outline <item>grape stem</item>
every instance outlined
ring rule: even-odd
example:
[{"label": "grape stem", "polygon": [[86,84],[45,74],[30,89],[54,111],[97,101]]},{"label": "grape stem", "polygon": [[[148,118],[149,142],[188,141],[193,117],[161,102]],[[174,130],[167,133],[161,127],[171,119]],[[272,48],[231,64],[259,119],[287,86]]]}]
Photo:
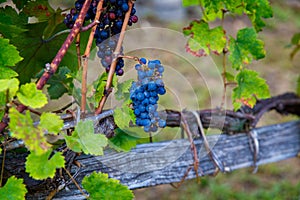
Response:
[{"label": "grape stem", "polygon": [[[118,59],[119,58],[115,58],[111,64],[104,92],[106,93],[101,99],[95,112],[95,115],[97,115],[101,113],[108,97],[110,92],[109,91],[112,84],[112,82],[116,67]],[[114,52],[114,55],[119,55],[122,45],[125,35],[125,33],[128,23],[130,16],[131,11],[133,6],[133,1],[128,1],[128,4],[129,8],[125,15],[124,21],[122,27],[117,45]]]},{"label": "grape stem", "polygon": [[[86,103],[87,85],[87,79],[88,63],[90,52],[94,38],[94,36],[97,26],[94,25],[90,33],[88,42],[86,46],[85,52],[83,56],[84,63],[83,64],[82,83],[81,94],[82,92],[81,101],[81,112],[83,117],[84,117],[86,110]],[[98,25],[103,5],[103,0],[102,0],[98,3],[95,18],[93,23]],[[97,23],[94,23],[95,22]]]},{"label": "grape stem", "polygon": [[143,63],[141,63],[139,58],[135,56],[129,56],[123,55],[119,55],[118,58],[124,58],[133,60],[139,62],[141,64]]},{"label": "grape stem", "polygon": [[[92,0],[86,0],[83,5],[78,17],[75,22],[73,27],[71,31],[64,42],[56,55],[52,61],[50,65],[50,70],[46,70],[38,81],[36,85],[37,89],[41,90],[45,86],[47,82],[57,70],[60,63],[62,59],[65,55],[68,49],[71,45],[71,44],[80,31],[84,21],[85,16],[89,8],[90,4]],[[2,120],[0,124],[0,132],[4,132],[3,131],[8,125],[8,114],[6,113]],[[16,109],[20,112],[24,112],[23,111],[28,108],[24,105],[20,104]]]}]

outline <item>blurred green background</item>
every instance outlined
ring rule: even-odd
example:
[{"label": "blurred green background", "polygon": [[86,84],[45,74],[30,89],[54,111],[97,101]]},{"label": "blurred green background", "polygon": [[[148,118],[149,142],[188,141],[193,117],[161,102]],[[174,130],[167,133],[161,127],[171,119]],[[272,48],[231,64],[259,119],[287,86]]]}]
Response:
[{"label": "blurred green background", "polygon": [[[252,174],[252,169],[246,169],[238,170],[228,174],[219,174],[215,177],[203,177],[199,185],[195,180],[186,180],[179,189],[175,189],[169,185],[163,185],[149,188],[134,190],[136,199],[140,200],[163,199],[176,199],[180,200],[189,199],[253,199],[300,199],[300,162],[299,158],[296,158],[261,166],[256,174]],[[300,31],[300,1],[294,0],[285,1],[273,0],[271,3],[274,14],[274,18],[266,20],[267,25],[258,37],[264,41],[267,54],[265,59],[253,62],[248,68],[257,70],[262,77],[266,79],[272,96],[284,93],[290,91],[295,91],[297,79],[300,73],[300,54],[296,55],[294,59],[290,61],[290,54],[292,50],[290,43],[291,38],[295,33]],[[154,1],[136,1],[136,7],[139,18],[139,23],[132,28],[145,27],[163,27],[182,32],[182,28],[188,25],[191,20],[200,18],[201,13],[199,8],[188,8],[182,9],[180,0]],[[206,108],[211,102],[210,95],[212,99],[220,98],[222,88],[217,86],[211,95],[200,85],[194,90],[199,100],[199,108]],[[228,33],[235,35],[236,30],[244,26],[250,24],[245,17],[229,17],[225,22],[225,28]],[[259,124],[259,126],[284,122],[297,119],[295,116],[281,116],[274,112],[270,112],[263,117]],[[173,61],[173,66],[180,65],[182,68],[181,73],[185,76],[191,78],[191,81],[197,85],[197,79],[193,80],[193,71],[184,68],[184,63],[180,61],[177,62]],[[157,140],[172,139],[169,134],[159,134],[153,139]],[[161,104],[168,108],[171,97],[166,97],[161,100]],[[221,66],[221,59],[216,56],[212,56],[217,66]],[[227,107],[231,108],[230,101],[231,87],[227,94]],[[217,74],[212,74],[211,79],[218,76]],[[176,130],[169,129],[167,131],[171,132]],[[194,58],[200,62],[201,58]],[[183,95],[182,98],[189,98]],[[215,80],[211,80],[210,85]]]}]

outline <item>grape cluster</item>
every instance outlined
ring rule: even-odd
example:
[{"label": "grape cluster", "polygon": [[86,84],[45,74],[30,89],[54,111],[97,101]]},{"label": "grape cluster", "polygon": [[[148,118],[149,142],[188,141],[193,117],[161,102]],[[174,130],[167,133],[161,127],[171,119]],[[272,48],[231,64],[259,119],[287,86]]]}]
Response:
[{"label": "grape cluster", "polygon": [[[98,47],[98,56],[101,60],[102,65],[108,72],[111,64],[114,58],[115,60],[113,53],[115,49],[117,42],[117,36],[116,39],[112,39],[112,36],[119,34],[121,31],[126,12],[129,10],[128,0],[103,0],[103,7],[97,28],[94,36],[96,44]],[[68,28],[72,28],[76,20],[85,0],[77,0],[75,3],[75,8],[71,9],[69,14],[66,15],[64,22]],[[85,17],[85,21],[94,20],[96,13],[98,4],[100,0],[93,0]],[[116,70],[116,75],[123,75],[124,71],[123,70],[124,63],[123,59],[118,59]],[[136,11],[134,7],[133,7],[130,14],[130,18],[127,24],[130,26],[138,21],[138,17],[135,15]],[[121,56],[123,51],[117,53],[119,53]]]},{"label": "grape cluster", "polygon": [[164,68],[159,60],[150,60],[147,62],[146,58],[141,58],[140,63],[135,66],[138,76],[138,80],[132,83],[130,90],[130,99],[132,100],[133,104],[134,113],[136,117],[136,125],[144,127],[144,132],[156,132],[158,129],[158,127],[163,128],[166,126],[166,121],[163,119],[161,119],[157,111],[158,105],[157,107],[157,102],[159,99],[158,95],[162,95],[166,93],[166,88],[165,90],[164,84],[162,80],[162,75],[164,71]]}]

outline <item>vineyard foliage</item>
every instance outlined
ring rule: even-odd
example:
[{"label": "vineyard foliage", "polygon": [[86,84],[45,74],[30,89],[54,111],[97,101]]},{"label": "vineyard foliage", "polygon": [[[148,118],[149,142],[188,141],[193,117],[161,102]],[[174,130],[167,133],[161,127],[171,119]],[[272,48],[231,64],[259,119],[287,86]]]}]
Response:
[{"label": "vineyard foliage", "polygon": [[[2,148],[11,139],[23,140],[29,153],[26,160],[26,171],[32,179],[41,180],[53,178],[59,169],[65,169],[66,163],[63,153],[55,151],[58,145],[48,141],[50,136],[61,136],[68,149],[78,153],[97,155],[103,155],[103,150],[107,145],[118,151],[128,151],[144,140],[126,133],[122,129],[130,129],[130,124],[134,124],[141,118],[140,125],[144,126],[144,130],[157,130],[157,126],[152,124],[158,123],[161,128],[165,126],[165,120],[148,121],[147,115],[144,120],[135,106],[142,103],[144,96],[132,103],[133,99],[133,80],[128,80],[120,83],[116,76],[111,77],[109,73],[105,72],[98,77],[94,82],[87,86],[86,107],[88,112],[93,112],[97,107],[100,101],[110,94],[106,84],[110,81],[117,100],[123,101],[123,105],[114,109],[114,119],[118,127],[113,138],[107,139],[104,134],[95,133],[93,121],[79,121],[72,133],[61,131],[64,125],[63,121],[58,114],[51,112],[43,112],[37,117],[39,122],[35,123],[31,113],[43,107],[50,101],[58,99],[64,95],[73,95],[76,103],[81,107],[82,97],[82,90],[76,83],[82,84],[85,80],[83,69],[77,61],[77,51],[84,52],[91,31],[80,32],[80,48],[73,42],[63,57],[58,69],[47,82],[47,89],[41,90],[37,88],[36,83],[49,69],[50,64],[70,32],[63,22],[66,16],[66,11],[59,8],[55,9],[50,6],[47,0],[24,1],[12,0],[15,7],[7,6],[0,8],[0,118],[3,124],[9,124],[1,133]],[[214,54],[225,57],[222,76],[225,90],[228,83],[233,83],[237,86],[232,91],[232,101],[234,109],[238,110],[242,105],[254,106],[257,100],[270,97],[269,88],[264,79],[256,71],[246,68],[251,62],[265,58],[264,40],[259,39],[259,32],[265,27],[265,19],[272,17],[272,10],[270,4],[267,0],[219,0],[215,1],[203,0],[183,0],[183,6],[200,6],[203,11],[201,17],[183,29],[183,33],[187,38],[186,50],[195,56],[200,57]],[[127,187],[120,184],[117,180],[109,179],[107,175],[95,172],[85,178],[82,182],[82,186],[89,194],[91,199],[133,199],[133,194]],[[163,69],[159,61],[153,61],[157,71],[153,71],[150,66],[152,61],[147,64],[141,59],[136,63],[143,66],[138,71],[139,81],[135,84],[140,84],[144,87],[142,91],[156,92],[152,97],[156,97],[157,93],[164,94],[166,90],[154,91],[164,86],[161,80]],[[27,191],[22,180],[11,176],[0,190],[0,199],[24,199]],[[229,35],[223,27],[223,23],[229,15],[233,16],[247,15],[253,26],[238,30],[235,35]],[[104,0],[106,6],[122,1],[123,17],[129,8],[126,0]],[[293,37],[291,42],[294,47],[292,58],[299,49],[300,33]],[[102,49],[99,39],[92,43],[91,50],[97,46]],[[131,12],[131,23],[137,20],[132,10]],[[230,74],[226,69],[228,64],[235,72]],[[147,79],[149,73],[150,81],[144,86],[141,82]],[[23,113],[19,112],[22,105],[28,109]],[[218,26],[211,28],[211,22],[219,22]],[[109,15],[111,20],[115,19],[116,12]],[[158,109],[154,105],[142,109]],[[105,34],[102,29],[99,37],[103,39]],[[298,83],[298,92],[300,95],[300,77]],[[93,23],[87,20],[83,26]],[[115,73],[122,74],[119,68]],[[151,122],[151,129],[146,128]],[[92,53],[89,58],[95,58]],[[156,105],[158,97],[153,104]]]}]

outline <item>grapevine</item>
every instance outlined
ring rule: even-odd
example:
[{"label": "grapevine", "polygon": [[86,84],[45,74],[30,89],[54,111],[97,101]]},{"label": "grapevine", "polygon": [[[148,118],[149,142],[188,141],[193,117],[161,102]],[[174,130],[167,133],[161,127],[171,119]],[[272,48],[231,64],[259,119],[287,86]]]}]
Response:
[{"label": "grapevine", "polygon": [[[265,19],[271,18],[273,14],[270,4],[267,0],[252,1],[246,0],[212,2],[208,0],[197,1],[193,0],[183,0],[183,6],[195,6],[201,8],[202,13],[198,20],[194,20],[182,30],[187,41],[186,46],[181,48],[196,57],[202,57],[211,55],[222,56],[222,66],[223,94],[219,108],[196,111],[186,111],[160,110],[159,104],[161,95],[168,95],[166,77],[170,75],[165,72],[166,60],[145,55],[149,59],[126,55],[126,47],[123,43],[127,28],[142,20],[138,18],[134,0],[76,0],[72,8],[65,10],[54,8],[45,0],[26,1],[11,0],[14,5],[0,8],[0,130],[2,166],[0,181],[0,198],[24,199],[26,194],[32,195],[32,183],[42,183],[40,188],[50,188],[47,194],[50,200],[55,194],[73,182],[85,198],[110,198],[133,199],[133,193],[118,181],[110,178],[105,174],[93,172],[78,183],[76,177],[81,172],[82,166],[76,159],[79,154],[88,154],[92,156],[102,156],[107,146],[118,151],[127,151],[146,141],[138,134],[149,134],[152,143],[152,133],[167,127],[181,127],[187,134],[194,162],[188,166],[180,185],[189,174],[193,166],[197,178],[201,174],[200,159],[194,143],[194,137],[200,129],[201,137],[206,143],[205,147],[216,167],[223,172],[225,168],[206,140],[203,128],[216,128],[229,133],[248,131],[255,127],[264,113],[270,110],[275,110],[281,114],[291,114],[300,115],[300,100],[296,94],[290,93],[270,98],[270,92],[266,81],[249,65],[255,60],[263,59],[266,55],[264,43],[259,34],[266,25]],[[247,17],[252,24],[233,33],[226,30],[224,24],[229,15]],[[88,61],[95,56],[102,74],[91,83],[87,80]],[[59,99],[65,95],[74,99],[59,109],[55,108],[48,112],[35,109],[41,109],[54,99]],[[7,174],[4,169],[7,164],[6,157],[20,153],[22,157],[14,170],[10,171],[14,167],[9,166]],[[292,51],[290,57],[295,60],[299,48],[300,34],[296,33],[291,40]],[[110,93],[115,93],[115,98],[123,104],[103,111]],[[225,100],[229,86],[234,86],[232,93],[232,110],[225,109]],[[125,72],[132,69],[136,74],[136,80],[120,81]],[[297,81],[297,91],[300,95],[300,76]],[[16,173],[21,170],[24,176]],[[136,63],[128,65],[129,60]],[[73,174],[75,166],[79,169]],[[259,154],[257,147],[254,155]],[[193,128],[190,122],[196,122]]]}]

